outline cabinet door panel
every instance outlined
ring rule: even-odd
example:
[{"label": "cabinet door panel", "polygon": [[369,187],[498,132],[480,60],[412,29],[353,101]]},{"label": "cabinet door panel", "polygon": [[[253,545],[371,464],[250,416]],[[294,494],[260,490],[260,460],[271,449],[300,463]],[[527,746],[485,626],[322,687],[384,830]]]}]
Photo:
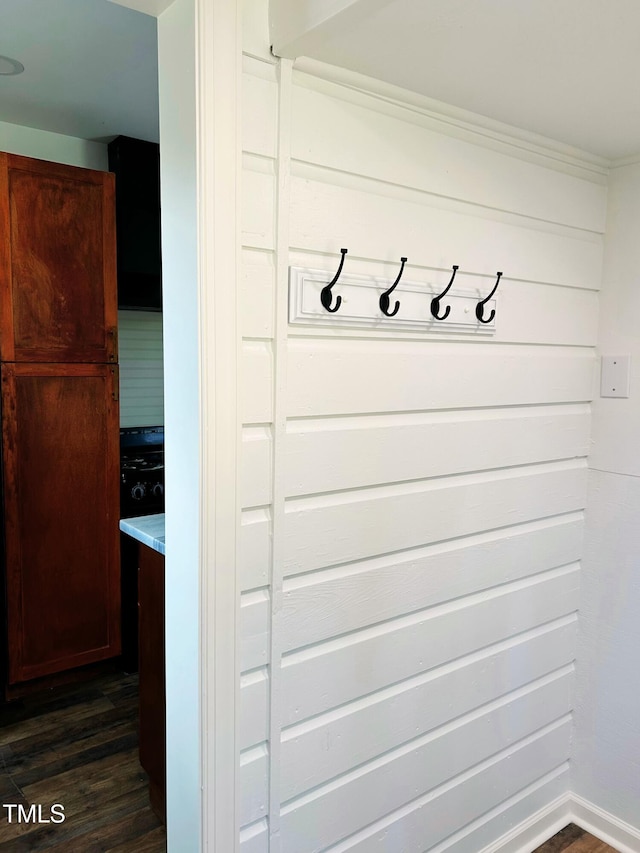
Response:
[{"label": "cabinet door panel", "polygon": [[84,364],[6,364],[2,366],[2,419],[4,450],[4,486],[9,680],[11,684],[115,656],[120,652],[119,480],[117,381],[117,366]]},{"label": "cabinet door panel", "polygon": [[108,362],[117,360],[115,335],[117,307],[115,257],[114,183],[112,174],[50,163],[14,155],[0,155],[0,193],[5,211],[0,211],[0,227],[4,236],[6,262],[0,266],[0,285],[3,308],[1,323],[0,354],[3,361],[78,362]]}]

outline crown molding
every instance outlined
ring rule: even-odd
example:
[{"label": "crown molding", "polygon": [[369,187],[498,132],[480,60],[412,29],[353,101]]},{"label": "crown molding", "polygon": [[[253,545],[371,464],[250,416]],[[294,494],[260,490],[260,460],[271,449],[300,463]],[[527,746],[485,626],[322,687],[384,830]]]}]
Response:
[{"label": "crown molding", "polygon": [[306,57],[300,57],[295,62],[296,82],[320,90],[331,88],[331,94],[346,100],[363,104],[384,113],[393,114],[445,134],[470,141],[515,157],[601,184],[606,182],[612,162],[607,159],[528,131],[517,128],[359,73]]},{"label": "crown molding", "polygon": [[614,169],[640,164],[640,152],[625,157],[616,159],[611,162],[611,169]]}]

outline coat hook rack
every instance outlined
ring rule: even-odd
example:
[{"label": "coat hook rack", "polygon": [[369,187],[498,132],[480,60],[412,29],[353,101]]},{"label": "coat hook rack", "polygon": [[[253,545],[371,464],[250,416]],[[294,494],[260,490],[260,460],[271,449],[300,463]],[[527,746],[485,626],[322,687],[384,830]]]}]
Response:
[{"label": "coat hook rack", "polygon": [[403,273],[405,265],[407,261],[407,257],[401,257],[401,267],[397,277],[393,285],[380,296],[379,305],[382,312],[388,317],[393,317],[399,312],[400,304],[397,299],[393,311],[389,311],[390,303],[390,296],[399,283]]},{"label": "coat hook rack", "polygon": [[458,278],[459,265],[450,266],[448,285],[437,283],[446,270],[437,274],[436,280],[426,281],[418,274],[415,281],[407,270],[409,258],[400,256],[394,280],[371,273],[364,274],[345,266],[347,249],[343,247],[333,269],[318,269],[290,266],[289,271],[289,322],[293,324],[339,327],[346,331],[350,328],[366,329],[384,335],[393,329],[437,337],[444,335],[471,335],[484,338],[496,334],[495,321],[498,299],[495,295],[503,274],[497,273],[490,293],[484,298],[485,286],[466,285]]},{"label": "coat hook rack", "polygon": [[443,297],[447,294],[453,283],[458,269],[458,265],[453,265],[452,269],[453,273],[447,286],[443,292],[431,301],[431,313],[434,318],[438,320],[445,320],[449,315],[451,310],[450,306],[446,306],[445,310],[442,316],[439,315],[440,307],[440,303]]},{"label": "coat hook rack", "polygon": [[339,294],[336,298],[336,303],[334,307],[331,307],[332,297],[332,288],[337,283],[343,268],[345,257],[348,252],[347,248],[341,248],[341,259],[337,271],[332,279],[322,290],[320,296],[321,302],[323,306],[328,312],[333,313],[337,312],[342,302],[342,298]]},{"label": "coat hook rack", "polygon": [[497,278],[494,286],[488,296],[477,304],[475,309],[476,317],[480,323],[486,324],[491,323],[495,316],[495,309],[492,309],[488,318],[484,320],[484,308],[487,302],[492,298],[496,291],[503,273],[501,272],[497,272]]}]

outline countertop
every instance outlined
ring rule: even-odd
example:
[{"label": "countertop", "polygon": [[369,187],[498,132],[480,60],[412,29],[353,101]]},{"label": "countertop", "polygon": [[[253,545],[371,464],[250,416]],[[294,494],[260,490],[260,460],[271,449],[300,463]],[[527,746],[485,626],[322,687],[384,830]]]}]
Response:
[{"label": "countertop", "polygon": [[165,513],[159,514],[128,518],[120,520],[120,530],[129,535],[141,543],[150,547],[161,554],[165,555]]}]

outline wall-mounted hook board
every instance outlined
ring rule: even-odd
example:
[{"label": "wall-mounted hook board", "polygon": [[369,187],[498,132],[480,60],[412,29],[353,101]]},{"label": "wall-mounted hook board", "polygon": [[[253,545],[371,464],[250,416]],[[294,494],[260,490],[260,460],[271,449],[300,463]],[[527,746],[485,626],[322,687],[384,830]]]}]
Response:
[{"label": "wall-mounted hook board", "polygon": [[[333,276],[329,271],[297,267],[289,267],[289,322],[293,324],[367,328],[384,330],[391,329],[418,330],[430,332],[464,332],[487,336],[495,333],[495,320],[485,324],[478,323],[475,313],[476,305],[488,290],[486,286],[473,290],[451,289],[443,301],[452,308],[445,321],[434,320],[430,310],[431,300],[443,291],[443,283],[421,283],[402,280],[392,296],[401,302],[397,316],[389,317],[383,315],[379,307],[379,298],[389,287],[390,281],[377,277],[343,273],[334,288],[335,294],[343,296],[339,312],[329,313],[323,308],[320,298],[321,290]],[[485,304],[487,313],[497,305],[495,297]]]}]

